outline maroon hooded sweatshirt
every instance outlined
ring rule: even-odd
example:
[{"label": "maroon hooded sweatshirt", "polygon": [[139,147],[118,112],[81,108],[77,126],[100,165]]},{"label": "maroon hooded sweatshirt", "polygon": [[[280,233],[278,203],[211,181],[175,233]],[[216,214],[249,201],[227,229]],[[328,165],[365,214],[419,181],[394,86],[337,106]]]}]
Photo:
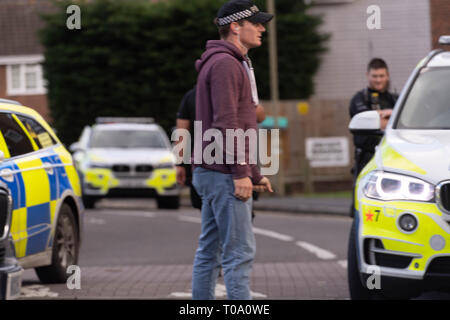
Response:
[{"label": "maroon hooded sweatshirt", "polygon": [[[226,129],[242,129],[246,131],[250,129],[257,129],[255,106],[252,100],[251,86],[247,72],[243,64],[245,58],[238,48],[230,42],[222,40],[212,40],[207,42],[206,50],[196,64],[196,68],[199,73],[197,81],[196,104],[196,121],[202,121],[202,138],[205,131],[211,128],[221,130],[223,137],[223,148],[226,149]],[[253,183],[257,184],[262,178],[258,166],[254,164],[249,164],[249,150],[248,139],[245,141],[245,162],[238,163],[237,159],[231,164],[226,164],[226,154],[224,149],[223,158],[223,164],[206,164],[203,159],[201,164],[194,164],[194,168],[199,166],[209,170],[213,170],[232,175],[234,179],[250,177]],[[203,140],[201,151],[202,151],[212,142]],[[234,156],[237,156],[237,144],[235,144]],[[196,151],[198,147],[194,147],[194,160]],[[196,137],[196,143],[200,139]]]}]

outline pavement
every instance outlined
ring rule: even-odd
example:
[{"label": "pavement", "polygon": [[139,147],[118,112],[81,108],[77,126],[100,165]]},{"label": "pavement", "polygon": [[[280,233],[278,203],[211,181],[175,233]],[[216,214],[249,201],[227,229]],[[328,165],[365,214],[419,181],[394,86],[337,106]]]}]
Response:
[{"label": "pavement", "polygon": [[[131,200],[112,199],[100,201],[95,209],[86,211],[84,239],[79,262],[79,288],[75,272],[67,284],[44,284],[39,281],[33,269],[24,270],[23,285],[20,299],[162,299],[189,300],[192,296],[192,263],[197,247],[201,219],[198,210],[189,207],[189,198],[182,201],[187,205],[178,210],[158,210],[154,199]],[[276,210],[262,214],[257,210],[254,228],[258,247],[251,275],[251,295],[254,300],[341,300],[350,299],[346,277],[346,246],[351,219],[347,217],[327,215],[285,214]],[[215,295],[219,300],[227,299],[223,277],[218,279]],[[259,202],[268,204],[270,199]]]},{"label": "pavement", "polygon": [[[255,210],[263,211],[284,212],[303,214],[325,214],[341,216],[349,216],[349,213],[351,205],[351,198],[318,197],[300,196],[261,196],[258,200],[254,202],[253,206]],[[187,197],[183,197],[181,202],[182,206],[191,206],[190,199]]]},{"label": "pavement", "polygon": [[[192,264],[187,265],[165,265],[115,266],[81,267],[81,275],[82,279],[79,287],[70,289],[66,284],[43,285],[37,279],[32,270],[25,270],[22,290],[20,299],[154,299],[191,299]],[[335,261],[331,262],[325,262],[255,263],[251,275],[251,293],[253,300],[275,300],[279,299],[312,300],[326,299],[331,300],[345,300],[350,298],[346,280],[346,268]],[[226,299],[226,292],[223,277],[219,277],[215,293],[218,300]]]}]

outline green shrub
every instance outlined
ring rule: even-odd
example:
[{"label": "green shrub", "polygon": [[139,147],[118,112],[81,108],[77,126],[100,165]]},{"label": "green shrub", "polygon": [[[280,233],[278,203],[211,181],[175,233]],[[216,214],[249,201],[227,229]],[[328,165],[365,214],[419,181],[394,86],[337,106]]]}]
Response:
[{"label": "green shrub", "polygon": [[[212,21],[224,0],[170,0],[154,3],[144,0],[93,0],[74,2],[81,7],[81,30],[69,30],[66,26],[67,15],[66,8],[73,2],[67,1],[55,1],[56,11],[43,17],[46,23],[40,35],[45,49],[44,73],[48,82],[49,105],[54,125],[64,143],[71,143],[77,139],[84,125],[93,123],[97,116],[151,116],[167,130],[174,126],[176,113],[183,94],[194,85],[197,75],[194,64],[204,50],[207,40],[218,38],[217,30]],[[313,93],[313,76],[319,66],[319,55],[324,49],[323,44],[327,37],[316,32],[320,22],[319,18],[305,14],[303,5],[298,5],[299,0],[277,0],[280,85],[281,99],[306,98]],[[267,44],[250,54],[254,62],[261,98],[270,98],[270,91]],[[263,9],[265,1],[255,1]]]}]

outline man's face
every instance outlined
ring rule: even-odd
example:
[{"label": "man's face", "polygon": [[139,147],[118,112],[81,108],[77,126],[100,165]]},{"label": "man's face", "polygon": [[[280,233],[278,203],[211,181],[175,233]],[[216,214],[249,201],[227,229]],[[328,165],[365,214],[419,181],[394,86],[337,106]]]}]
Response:
[{"label": "man's face", "polygon": [[239,30],[240,34],[240,41],[245,47],[249,49],[258,47],[262,45],[262,33],[266,31],[266,30],[263,24],[259,23],[254,24],[244,19],[243,27],[242,25]]},{"label": "man's face", "polygon": [[387,88],[389,81],[389,74],[386,68],[381,68],[379,69],[370,69],[367,75],[369,86],[371,89],[376,90],[380,92],[384,92]]}]

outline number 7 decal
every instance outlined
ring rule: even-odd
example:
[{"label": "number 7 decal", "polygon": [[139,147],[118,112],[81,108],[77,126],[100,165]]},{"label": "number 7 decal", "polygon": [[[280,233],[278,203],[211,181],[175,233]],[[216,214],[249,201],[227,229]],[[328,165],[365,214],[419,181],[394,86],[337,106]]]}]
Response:
[{"label": "number 7 decal", "polygon": [[378,222],[378,219],[381,211],[379,210],[375,210],[376,214],[376,218],[375,221]]}]

